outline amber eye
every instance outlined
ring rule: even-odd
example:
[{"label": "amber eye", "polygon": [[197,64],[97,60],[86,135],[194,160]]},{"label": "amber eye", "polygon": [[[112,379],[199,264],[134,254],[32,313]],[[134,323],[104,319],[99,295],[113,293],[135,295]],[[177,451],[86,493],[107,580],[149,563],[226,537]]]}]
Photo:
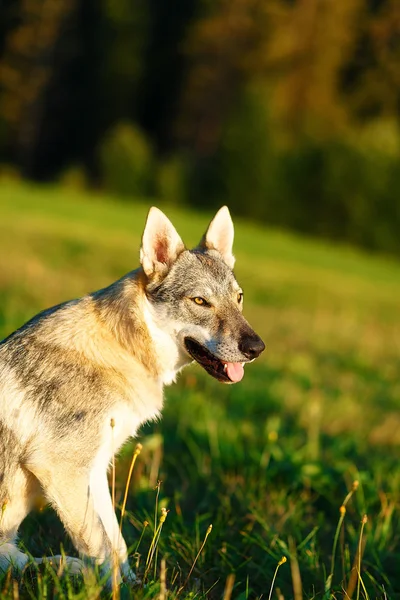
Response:
[{"label": "amber eye", "polygon": [[201,297],[195,297],[191,299],[198,305],[201,306],[209,306],[208,302],[203,298]]},{"label": "amber eye", "polygon": [[237,296],[237,300],[239,304],[243,301],[243,292],[238,292]]}]

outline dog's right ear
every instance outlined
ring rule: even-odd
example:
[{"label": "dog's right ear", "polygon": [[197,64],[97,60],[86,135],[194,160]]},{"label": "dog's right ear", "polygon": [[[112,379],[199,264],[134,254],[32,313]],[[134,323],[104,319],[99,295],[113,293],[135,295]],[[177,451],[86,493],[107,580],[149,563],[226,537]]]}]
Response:
[{"label": "dog's right ear", "polygon": [[151,277],[157,274],[162,275],[166,273],[172,264],[185,247],[180,237],[175,228],[167,217],[157,207],[152,207],[149,211],[142,239],[142,243],[140,251],[140,261],[146,276]]}]

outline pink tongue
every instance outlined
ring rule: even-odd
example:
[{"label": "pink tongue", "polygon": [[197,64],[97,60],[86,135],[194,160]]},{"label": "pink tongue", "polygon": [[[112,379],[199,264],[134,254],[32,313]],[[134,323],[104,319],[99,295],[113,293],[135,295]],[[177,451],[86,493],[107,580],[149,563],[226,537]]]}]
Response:
[{"label": "pink tongue", "polygon": [[239,363],[226,363],[227,367],[226,368],[226,372],[229,378],[232,382],[240,382],[244,375],[244,369],[243,364]]}]

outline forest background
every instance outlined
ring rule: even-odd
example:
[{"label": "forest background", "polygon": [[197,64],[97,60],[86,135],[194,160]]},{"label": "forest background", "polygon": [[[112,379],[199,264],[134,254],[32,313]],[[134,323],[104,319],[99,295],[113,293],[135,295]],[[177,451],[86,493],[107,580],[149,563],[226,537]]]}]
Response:
[{"label": "forest background", "polygon": [[3,174],[43,181],[59,181],[70,186],[100,188],[127,199],[155,197],[176,205],[210,209],[227,202],[235,213],[260,221],[391,253],[400,253],[400,3],[396,0],[60,0],[2,0],[0,12],[0,161]]}]

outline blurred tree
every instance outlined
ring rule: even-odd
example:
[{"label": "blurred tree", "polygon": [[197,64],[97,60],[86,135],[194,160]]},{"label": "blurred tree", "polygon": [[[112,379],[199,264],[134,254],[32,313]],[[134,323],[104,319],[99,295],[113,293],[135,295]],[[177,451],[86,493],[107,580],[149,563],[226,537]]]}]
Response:
[{"label": "blurred tree", "polygon": [[154,174],[152,156],[152,150],[147,140],[140,130],[127,123],[120,123],[109,131],[100,148],[100,157],[105,184],[110,191],[124,197],[142,197],[150,195],[153,191],[154,185]]},{"label": "blurred tree", "polygon": [[118,121],[131,117],[137,113],[139,100],[142,94],[142,85],[145,78],[145,58],[149,40],[150,17],[148,1],[144,0],[102,0],[102,40],[101,61],[99,74],[101,116],[103,129]]},{"label": "blurred tree", "polygon": [[172,150],[174,142],[174,125],[180,110],[179,100],[185,80],[187,61],[184,50],[184,46],[188,29],[197,16],[198,0],[147,0],[149,15],[148,43],[146,49],[139,110],[137,118],[142,126],[152,137],[158,150],[164,153]]},{"label": "blurred tree", "polygon": [[186,46],[191,66],[182,102],[182,114],[178,127],[181,138],[191,142],[200,155],[212,153],[218,144],[222,123],[246,82],[264,81],[265,101],[272,109],[276,118],[296,137],[304,130],[332,134],[345,125],[347,119],[346,108],[340,94],[340,80],[342,71],[354,52],[359,29],[366,11],[364,0],[337,0],[333,3],[322,0],[299,0],[292,2],[273,0],[267,3],[260,0],[220,0],[211,5],[203,0],[203,17],[196,21],[190,32]]},{"label": "blurred tree", "polygon": [[31,177],[34,173],[38,140],[41,135],[45,114],[46,94],[53,72],[59,39],[63,28],[68,26],[76,10],[75,2],[68,0],[45,0],[38,2],[31,0],[21,0],[18,9],[18,25],[11,30],[5,39],[3,57],[0,67],[0,81],[3,92],[2,96],[1,113],[8,126],[8,147],[22,168],[24,174]]},{"label": "blurred tree", "polygon": [[203,205],[227,202],[244,214],[323,235],[342,236],[373,247],[398,248],[396,228],[399,223],[400,171],[400,0],[162,0],[4,0],[0,6],[0,82],[2,97],[0,104],[0,159],[16,164],[28,178],[50,179],[70,165],[83,165],[92,180],[129,194],[156,191],[167,198],[177,194],[181,203],[185,194],[190,202]]},{"label": "blurred tree", "polygon": [[273,98],[278,113],[289,127],[289,132],[296,135],[306,130],[314,135],[335,134],[346,123],[346,108],[341,98],[338,83],[341,71],[347,62],[353,50],[360,20],[365,12],[365,3],[361,0],[338,0],[334,2],[327,2],[323,0],[299,0],[283,12],[274,16],[272,34],[268,44],[268,61],[275,73],[274,90]]},{"label": "blurred tree", "polygon": [[381,0],[372,4],[370,11],[364,11],[361,22],[353,34],[355,38],[354,50],[348,61],[343,65],[340,84],[349,107],[352,117],[363,122],[380,117],[395,117],[399,121],[400,108],[400,3],[396,0]]},{"label": "blurred tree", "polygon": [[207,0],[201,0],[201,16],[190,29],[186,43],[186,50],[190,63],[187,80],[182,96],[181,114],[178,120],[177,129],[177,136],[199,156],[207,156],[214,152],[218,144],[224,120],[241,87],[252,77],[257,77],[264,66],[253,59],[264,38],[270,33],[268,13],[263,0],[221,0],[211,3]]}]

